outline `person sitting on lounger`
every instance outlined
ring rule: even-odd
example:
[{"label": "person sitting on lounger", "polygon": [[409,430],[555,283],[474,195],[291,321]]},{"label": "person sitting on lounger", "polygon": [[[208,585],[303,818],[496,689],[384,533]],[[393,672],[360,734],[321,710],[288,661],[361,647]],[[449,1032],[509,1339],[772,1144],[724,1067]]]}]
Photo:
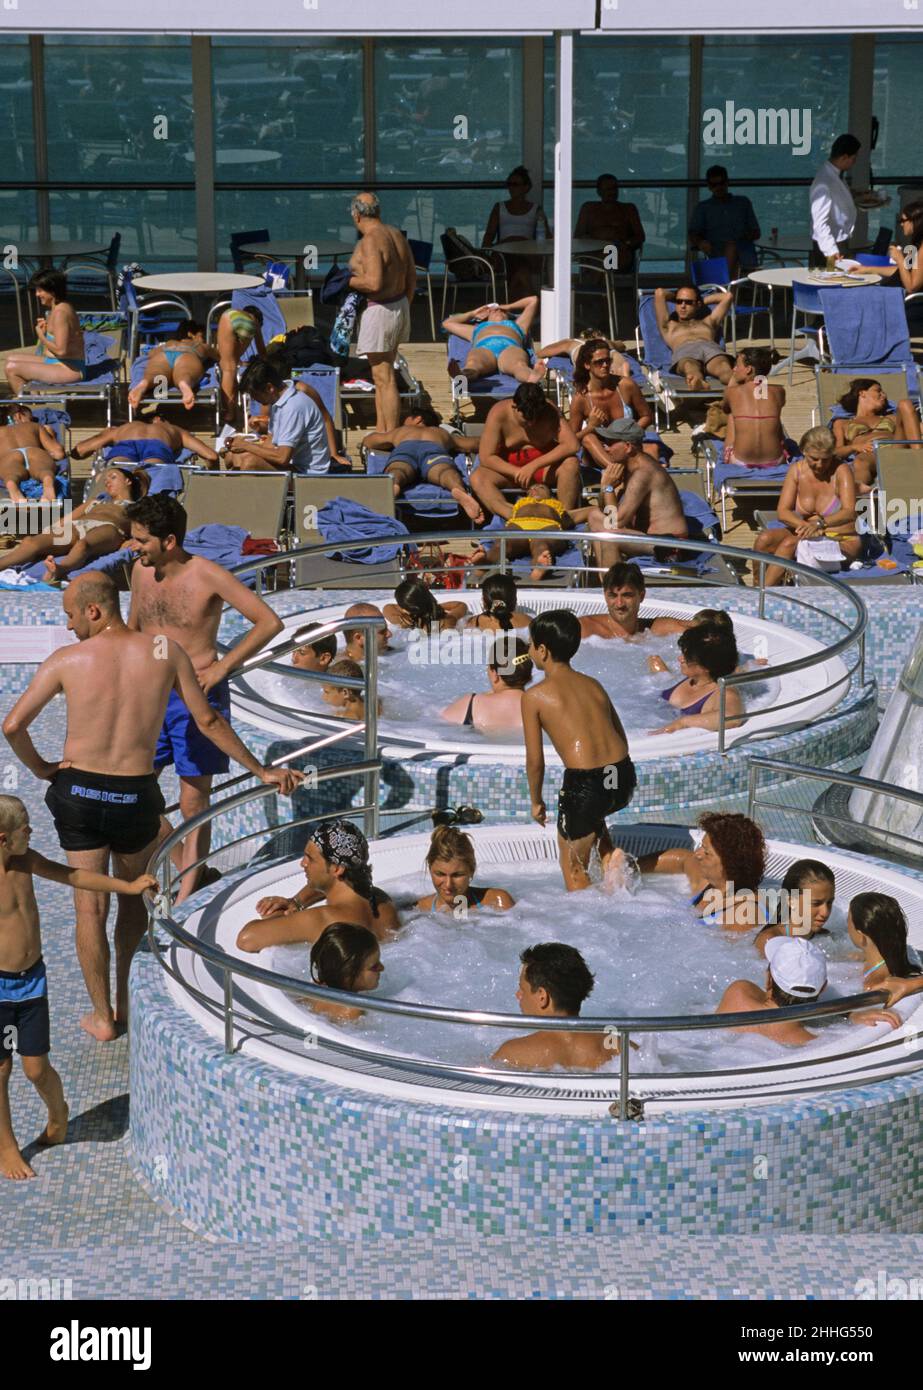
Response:
[{"label": "person sitting on lounger", "polygon": [[[754,545],[756,551],[794,560],[800,541],[832,539],[838,542],[845,566],[859,557],[863,550],[863,539],[856,532],[856,484],[850,467],[836,458],[834,434],[824,427],[816,427],[806,433],[799,444],[804,456],[791,464],[782,486],[777,509],[778,520],[784,525],[764,528],[757,536]],[[787,576],[783,566],[766,565],[764,582],[767,587],[782,584]]]},{"label": "person sitting on lounger", "polygon": [[27,406],[14,404],[10,410],[7,424],[0,428],[0,483],[5,484],[10,502],[18,503],[26,501],[20,486],[27,478],[40,482],[42,487],[42,500],[54,502],[55,498],[55,461],[65,458],[64,450],[51,429],[34,421],[32,412]]},{"label": "person sitting on lounger", "polygon": [[[704,302],[697,288],[687,282],[672,293],[676,307],[671,314],[668,307],[671,292],[661,288],[655,289],[654,304],[657,326],[672,354],[671,371],[685,377],[688,389],[700,391],[707,389],[705,377],[709,375],[726,384],[730,382],[733,364],[729,355],[717,345],[723,322],[731,306],[733,297],[729,291],[709,295]],[[708,304],[715,306],[708,311]]]},{"label": "person sitting on lounger", "polygon": [[175,464],[182,450],[187,449],[210,466],[218,462],[218,455],[215,450],[184,429],[155,414],[144,420],[136,420],[109,427],[86,439],[82,440],[71,449],[70,457],[76,460],[86,459],[105,449],[109,449],[107,462],[136,464],[144,466]]},{"label": "person sitting on lounger", "polygon": [[212,363],[217,360],[217,351],[206,344],[204,328],[194,320],[185,319],[178,325],[177,336],[153,347],[143,360],[142,377],[127,395],[132,410],[137,410],[143,400],[154,394],[164,396],[171,385],[179,390],[183,405],[188,410],[194,407],[198,386]]},{"label": "person sitting on lounger", "polygon": [[548,371],[544,363],[532,364],[525,346],[539,303],[538,296],[531,295],[507,305],[489,304],[464,314],[448,317],[442,327],[449,333],[468,340],[472,345],[463,366],[454,358],[448,361],[449,375],[454,378],[461,375],[471,381],[501,372],[521,382],[538,382]]},{"label": "person sitting on lounger", "polygon": [[41,385],[65,384],[70,385],[86,379],[84,335],[73,307],[67,300],[67,279],[63,271],[43,270],[33,276],[30,285],[44,314],[35,323],[38,345],[34,353],[14,353],[6,360],[6,374],[11,393],[18,396],[27,382],[35,382]]},{"label": "person sitting on lounger", "polygon": [[480,440],[479,464],[471,476],[471,489],[493,514],[507,518],[512,514],[512,504],[503,494],[502,487],[526,489],[534,483],[545,483],[555,491],[567,511],[577,506],[580,498],[579,445],[572,429],[536,383],[522,383],[511,399],[499,402],[489,410]]},{"label": "person sitting on lounger", "polygon": [[731,379],[721,404],[729,414],[724,453],[724,463],[754,468],[767,468],[785,464],[788,460],[785,451],[785,435],[781,420],[781,412],[785,402],[785,389],[767,382],[772,363],[772,354],[768,349],[747,347],[739,352],[735,361]]},{"label": "person sitting on lounger", "polygon": [[[633,422],[646,432],[653,423],[653,414],[638,387],[630,378],[619,377],[612,372],[608,342],[603,339],[591,339],[583,344],[577,356],[574,373],[574,392],[570,408],[570,424],[584,449],[584,463],[591,462],[604,469],[608,461],[604,446],[595,436],[597,425],[612,425],[625,430]],[[655,460],[659,460],[659,446],[655,440],[642,446]]]},{"label": "person sitting on lounger", "polygon": [[850,418],[837,418],[831,424],[836,445],[835,454],[837,459],[850,460],[858,493],[870,493],[876,480],[875,443],[902,440],[921,441],[920,421],[915,408],[908,398],[898,401],[896,410],[891,410],[886,394],[876,379],[858,378],[852,380],[846,393],[838,401]]},{"label": "person sitting on lounger", "polygon": [[[599,509],[590,507],[578,508],[569,513],[546,484],[530,484],[525,496],[517,500],[511,508],[503,529],[506,534],[503,542],[498,538],[486,547],[480,547],[471,553],[470,560],[473,565],[500,563],[503,550],[508,560],[530,555],[533,567],[529,576],[531,582],[541,582],[553,566],[555,558],[567,550],[572,542],[555,536],[554,532],[571,531],[582,522],[598,514],[600,530],[604,523]],[[514,539],[509,533],[517,533],[522,539]]]},{"label": "person sitting on lounger", "polygon": [[480,442],[476,437],[451,434],[441,426],[441,417],[433,409],[424,409],[405,417],[404,423],[391,431],[375,431],[366,436],[362,443],[367,450],[389,450],[391,455],[385,471],[391,478],[395,499],[409,487],[420,482],[428,482],[444,489],[477,525],[483,524],[485,517],[479,502],[466,488],[454,461],[455,453],[476,453]]},{"label": "person sitting on lounger", "polygon": [[[591,509],[588,518],[589,529],[620,531],[642,536],[664,536],[685,539],[688,535],[688,528],[677,486],[669,473],[642,451],[643,431],[636,423],[624,428],[620,420],[597,428],[595,434],[602,443],[606,461],[601,482],[601,509]],[[599,564],[608,567],[627,556],[651,554],[651,546],[622,542],[599,543]],[[653,547],[654,558],[667,563],[683,555],[667,546]]]},{"label": "person sitting on lounger", "polygon": [[557,356],[569,356],[574,367],[577,363],[577,357],[589,339],[604,341],[609,349],[610,365],[610,374],[617,378],[632,378],[631,368],[628,360],[624,355],[625,343],[619,340],[603,338],[595,329],[584,330],[580,337],[559,340],[535,349],[535,355],[538,360],[545,361]]},{"label": "person sitting on lounger", "polygon": [[148,474],[139,468],[125,469],[114,467],[107,468],[100,481],[106,495],[83,503],[40,534],[26,537],[22,542],[0,556],[0,570],[33,564],[44,558],[46,567],[46,582],[56,583],[96,559],[128,546],[131,527],[125,510],[133,502],[146,495],[149,483]]}]

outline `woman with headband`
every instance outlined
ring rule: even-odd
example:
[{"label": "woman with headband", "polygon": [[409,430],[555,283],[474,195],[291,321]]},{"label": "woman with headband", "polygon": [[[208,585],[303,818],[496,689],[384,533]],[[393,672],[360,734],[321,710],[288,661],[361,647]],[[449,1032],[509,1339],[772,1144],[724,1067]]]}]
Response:
[{"label": "woman with headband", "polygon": [[320,823],[308,839],[301,862],[308,884],[291,899],[271,895],[256,902],[260,918],[248,922],[238,935],[237,947],[250,954],[272,946],[314,942],[333,923],[346,922],[369,929],[381,941],[401,925],[392,900],[372,884],[368,844],[362,832],[351,822],[338,819]]},{"label": "woman with headband", "polygon": [[501,632],[496,639],[487,668],[490,691],[482,694],[476,692],[461,696],[442,711],[440,717],[445,721],[473,728],[476,732],[487,735],[516,735],[522,739],[522,720],[521,709],[522,693],[532,680],[533,666],[527,642],[507,632]]}]

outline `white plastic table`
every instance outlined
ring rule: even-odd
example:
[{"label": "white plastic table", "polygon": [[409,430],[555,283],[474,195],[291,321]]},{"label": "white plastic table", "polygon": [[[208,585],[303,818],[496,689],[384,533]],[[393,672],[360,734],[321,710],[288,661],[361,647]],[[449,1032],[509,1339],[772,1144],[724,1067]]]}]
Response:
[{"label": "white plastic table", "polygon": [[[850,287],[863,287],[878,284],[882,278],[880,274],[870,269],[860,275],[844,276],[837,280],[817,278],[817,273],[804,267],[792,266],[757,269],[749,273],[748,278],[755,283],[768,286],[770,293],[770,323],[774,324],[772,297],[775,289],[788,290],[795,283],[809,284],[813,289],[834,288],[844,284]],[[791,372],[794,362],[804,360],[819,361],[820,356],[815,342],[809,338],[804,347],[792,353],[774,366],[771,374],[778,374],[787,368]]]},{"label": "white plastic table", "polygon": [[302,291],[306,286],[305,257],[312,252],[318,260],[331,259],[335,261],[340,257],[350,255],[356,248],[358,241],[318,240],[305,236],[301,238],[273,240],[262,243],[249,243],[241,246],[240,250],[251,255],[267,255],[275,259],[294,263],[295,273],[295,288]]},{"label": "white plastic table", "polygon": [[254,288],[264,283],[262,277],[228,272],[195,272],[171,272],[140,277],[132,281],[135,287],[147,291],[183,294],[215,294],[230,293],[237,289]]}]

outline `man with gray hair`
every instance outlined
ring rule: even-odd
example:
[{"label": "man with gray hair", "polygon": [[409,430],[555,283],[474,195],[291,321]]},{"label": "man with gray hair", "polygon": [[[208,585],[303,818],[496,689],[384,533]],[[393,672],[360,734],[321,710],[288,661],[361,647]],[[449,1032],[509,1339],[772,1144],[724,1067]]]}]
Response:
[{"label": "man with gray hair", "polygon": [[406,238],[400,230],[382,222],[379,201],[373,193],[365,192],[354,197],[350,206],[352,219],[361,238],[350,260],[349,290],[365,296],[367,304],[361,318],[356,352],[369,360],[375,389],[376,431],[390,431],[400,423],[400,406],[394,366],[399,346],[410,334],[410,307],[416,288],[416,274],[413,256]]}]

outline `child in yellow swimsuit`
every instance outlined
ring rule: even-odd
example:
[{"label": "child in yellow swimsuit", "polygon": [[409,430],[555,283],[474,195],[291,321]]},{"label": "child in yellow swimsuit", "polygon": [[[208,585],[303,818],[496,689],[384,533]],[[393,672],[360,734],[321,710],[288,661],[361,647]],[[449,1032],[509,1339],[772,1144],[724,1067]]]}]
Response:
[{"label": "child in yellow swimsuit", "polygon": [[[525,496],[517,500],[505,525],[505,531],[542,533],[531,538],[524,536],[519,540],[506,539],[505,549],[508,559],[530,554],[533,566],[530,576],[531,582],[541,582],[553,566],[554,558],[568,548],[569,541],[552,539],[548,533],[555,531],[572,530],[578,522],[585,520],[590,508],[579,508],[569,513],[545,484],[534,484],[529,487]],[[501,553],[501,544],[498,539],[490,546],[474,552],[471,558],[476,565],[483,560],[491,564],[498,563]]]}]

